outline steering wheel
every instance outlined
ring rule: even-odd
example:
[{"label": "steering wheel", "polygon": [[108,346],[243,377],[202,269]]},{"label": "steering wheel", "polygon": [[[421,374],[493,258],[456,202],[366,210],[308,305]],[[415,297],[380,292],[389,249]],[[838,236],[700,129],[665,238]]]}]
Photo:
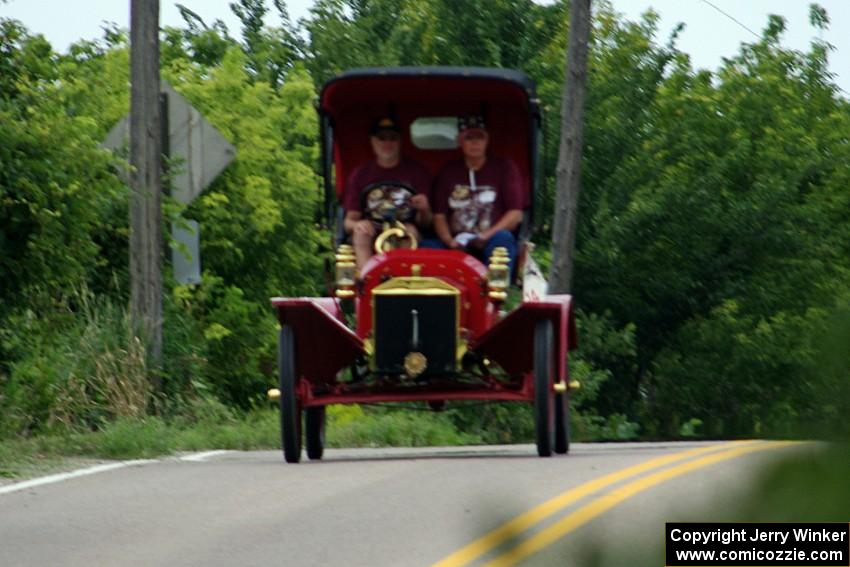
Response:
[{"label": "steering wheel", "polygon": [[361,208],[364,212],[364,218],[378,223],[399,221],[403,223],[413,221],[416,211],[410,202],[415,192],[412,188],[402,182],[380,182],[367,185],[361,192]]},{"label": "steering wheel", "polygon": [[398,221],[396,221],[394,226],[390,226],[381,232],[375,240],[374,248],[376,253],[380,254],[399,247],[400,242],[405,239],[409,241],[409,249],[416,249],[418,245],[416,237],[405,225]]}]

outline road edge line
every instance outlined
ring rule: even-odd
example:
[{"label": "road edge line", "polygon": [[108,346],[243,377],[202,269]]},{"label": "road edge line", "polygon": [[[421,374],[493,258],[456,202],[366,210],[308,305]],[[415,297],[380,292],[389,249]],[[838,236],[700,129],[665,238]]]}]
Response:
[{"label": "road edge line", "polygon": [[179,457],[179,460],[187,462],[203,462],[207,459],[213,457],[233,452],[235,451],[229,450],[213,450],[209,451],[189,454]]},{"label": "road edge line", "polygon": [[0,486],[0,495],[6,494],[41,486],[65,481],[77,478],[101,473],[123,468],[158,462],[154,459],[137,460],[123,461],[98,465],[65,473],[60,473],[23,481],[17,482],[4,486]]}]

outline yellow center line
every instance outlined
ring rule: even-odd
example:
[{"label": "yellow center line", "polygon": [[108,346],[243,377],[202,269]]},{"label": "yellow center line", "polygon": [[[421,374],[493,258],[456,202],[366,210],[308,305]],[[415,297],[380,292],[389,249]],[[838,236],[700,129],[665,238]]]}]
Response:
[{"label": "yellow center line", "polygon": [[557,496],[523,513],[453,553],[436,563],[431,567],[459,567],[467,564],[511,538],[573,503],[604,488],[626,479],[663,466],[699,455],[751,444],[753,441],[736,441],[687,450],[656,458],[621,470],[584,483]]},{"label": "yellow center line", "polygon": [[663,482],[700,468],[749,453],[793,445],[799,442],[765,442],[731,449],[681,464],[638,479],[601,496],[576,510],[555,523],[539,532],[486,564],[486,567],[505,567],[512,566],[561,538],[625,500],[639,493]]}]

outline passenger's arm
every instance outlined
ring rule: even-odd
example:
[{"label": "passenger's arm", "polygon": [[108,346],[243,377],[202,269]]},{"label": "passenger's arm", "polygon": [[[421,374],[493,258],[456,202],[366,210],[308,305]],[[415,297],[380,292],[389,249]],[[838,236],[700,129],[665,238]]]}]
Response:
[{"label": "passenger's arm", "polygon": [[434,228],[437,235],[445,245],[452,249],[460,248],[459,244],[455,241],[450,232],[448,222],[445,214],[438,213],[433,215]]},{"label": "passenger's arm", "polygon": [[478,240],[485,244],[495,234],[501,230],[506,230],[513,232],[522,221],[523,216],[521,210],[517,209],[507,211],[498,221],[487,230],[482,232],[478,236]]},{"label": "passenger's arm", "polygon": [[523,219],[522,209],[525,201],[524,197],[523,186],[518,168],[512,161],[508,160],[504,162],[504,172],[502,194],[506,211],[499,220],[486,230],[479,234],[476,244],[482,246],[500,230],[506,230],[513,232],[521,223]]}]

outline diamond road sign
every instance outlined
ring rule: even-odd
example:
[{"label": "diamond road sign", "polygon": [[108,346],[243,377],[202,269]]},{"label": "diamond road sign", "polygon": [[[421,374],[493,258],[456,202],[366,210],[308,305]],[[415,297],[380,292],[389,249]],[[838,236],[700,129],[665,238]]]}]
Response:
[{"label": "diamond road sign", "polygon": [[[171,184],[173,197],[181,203],[189,204],[220,174],[235,157],[236,150],[189,102],[166,82],[161,81],[162,91],[167,102],[168,136],[167,147],[172,162],[177,162]],[[184,228],[172,227],[172,236],[177,245],[172,248],[172,262],[175,278],[180,283],[200,283],[200,261],[199,238],[200,228],[197,222],[189,221]],[[129,138],[129,117],[125,117],[111,130],[102,144],[106,149],[117,150],[125,146]]]}]

